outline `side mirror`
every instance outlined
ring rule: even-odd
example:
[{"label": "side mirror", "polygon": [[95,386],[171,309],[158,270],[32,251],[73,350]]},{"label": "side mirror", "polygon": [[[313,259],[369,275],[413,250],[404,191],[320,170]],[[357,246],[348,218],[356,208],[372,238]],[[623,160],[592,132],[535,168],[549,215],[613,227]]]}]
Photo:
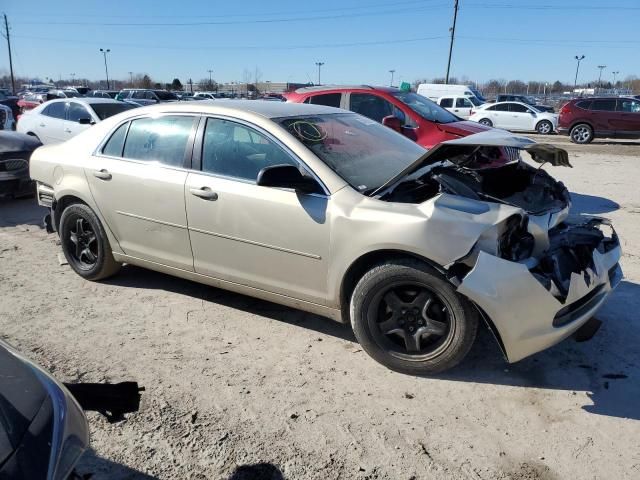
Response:
[{"label": "side mirror", "polygon": [[318,193],[321,191],[317,182],[312,177],[303,175],[299,168],[295,166],[283,164],[265,167],[258,173],[256,182],[258,186],[281,188],[291,188],[303,193]]},{"label": "side mirror", "polygon": [[391,115],[392,116],[387,116],[382,119],[382,124],[387,127],[393,130],[398,132],[402,132],[402,123],[400,119],[396,117]]},{"label": "side mirror", "polygon": [[96,123],[91,120],[93,119],[86,117],[82,117],[84,118],[79,118],[77,122],[82,125],[88,125]]}]

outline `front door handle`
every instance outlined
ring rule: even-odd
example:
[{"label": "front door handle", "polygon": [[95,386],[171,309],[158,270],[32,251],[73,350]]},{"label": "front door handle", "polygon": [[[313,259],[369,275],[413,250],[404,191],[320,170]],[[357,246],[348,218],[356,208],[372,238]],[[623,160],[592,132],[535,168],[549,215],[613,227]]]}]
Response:
[{"label": "front door handle", "polygon": [[46,127],[46,124],[42,123],[38,126],[42,127]]},{"label": "front door handle", "polygon": [[64,131],[67,133],[71,133],[73,132],[69,129],[67,127]]},{"label": "front door handle", "polygon": [[98,171],[94,171],[93,174],[96,178],[103,180],[111,180],[112,176],[111,172],[110,174],[106,169],[102,169]]},{"label": "front door handle", "polygon": [[195,196],[202,198],[202,199],[214,201],[218,199],[218,194],[207,187],[203,187],[199,189],[195,188],[190,188],[190,193]]}]

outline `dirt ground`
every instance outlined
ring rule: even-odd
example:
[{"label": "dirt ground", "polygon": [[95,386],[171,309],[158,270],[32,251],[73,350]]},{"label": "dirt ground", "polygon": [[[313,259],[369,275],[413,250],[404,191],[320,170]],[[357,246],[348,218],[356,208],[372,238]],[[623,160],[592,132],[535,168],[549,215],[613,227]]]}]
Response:
[{"label": "dirt ground", "polygon": [[491,336],[483,330],[469,357],[458,368],[438,378],[419,378],[394,373],[375,363],[359,348],[350,329],[323,318],[126,265],[119,275],[103,283],[88,283],[59,263],[56,237],[39,228],[44,211],[31,200],[0,200],[0,336],[43,365],[62,380],[91,382],[135,380],[145,387],[140,411],[112,425],[97,413],[89,413],[93,448],[79,462],[79,474],[93,473],[92,479],[363,479],[640,479],[640,142],[599,142],[585,146],[568,145],[566,137],[535,137],[568,146],[574,169],[546,167],[571,188],[575,211],[612,217],[624,247],[623,269],[626,277],[598,315],[605,324],[592,340],[581,344],[570,340],[513,365],[506,364]]}]

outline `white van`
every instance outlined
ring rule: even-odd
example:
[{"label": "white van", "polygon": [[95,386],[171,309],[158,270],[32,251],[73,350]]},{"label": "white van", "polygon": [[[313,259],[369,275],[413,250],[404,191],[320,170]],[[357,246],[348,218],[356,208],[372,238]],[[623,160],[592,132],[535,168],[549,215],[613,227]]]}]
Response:
[{"label": "white van", "polygon": [[418,84],[417,93],[434,101],[441,97],[455,95],[469,97],[475,97],[483,103],[487,101],[478,90],[471,86],[464,85],[442,84],[428,84]]},{"label": "white van", "polygon": [[437,99],[436,103],[455,115],[466,120],[471,116],[474,108],[479,106],[483,103],[474,96],[451,95],[447,95]]}]

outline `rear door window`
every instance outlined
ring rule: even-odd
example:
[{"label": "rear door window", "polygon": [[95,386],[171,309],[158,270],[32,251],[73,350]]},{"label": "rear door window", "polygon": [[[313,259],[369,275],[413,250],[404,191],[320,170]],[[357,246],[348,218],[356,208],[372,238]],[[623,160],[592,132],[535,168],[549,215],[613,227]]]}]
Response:
[{"label": "rear door window", "polygon": [[132,121],[125,143],[123,157],[130,159],[161,163],[165,165],[176,167],[183,167],[187,145],[191,134],[194,122],[194,117],[188,116],[168,115],[156,118],[143,118]]},{"label": "rear door window", "polygon": [[473,104],[467,99],[462,97],[456,99],[456,108],[472,108]]},{"label": "rear door window", "polygon": [[340,108],[342,93],[330,93],[326,94],[315,95],[310,97],[308,103],[327,106],[331,107]]},{"label": "rear door window", "polygon": [[43,111],[42,114],[53,118],[61,119],[65,119],[66,106],[64,102],[57,102],[49,104]]},{"label": "rear door window", "polygon": [[616,99],[615,98],[611,99],[594,100],[591,107],[591,110],[602,111],[615,111],[616,107]]}]

